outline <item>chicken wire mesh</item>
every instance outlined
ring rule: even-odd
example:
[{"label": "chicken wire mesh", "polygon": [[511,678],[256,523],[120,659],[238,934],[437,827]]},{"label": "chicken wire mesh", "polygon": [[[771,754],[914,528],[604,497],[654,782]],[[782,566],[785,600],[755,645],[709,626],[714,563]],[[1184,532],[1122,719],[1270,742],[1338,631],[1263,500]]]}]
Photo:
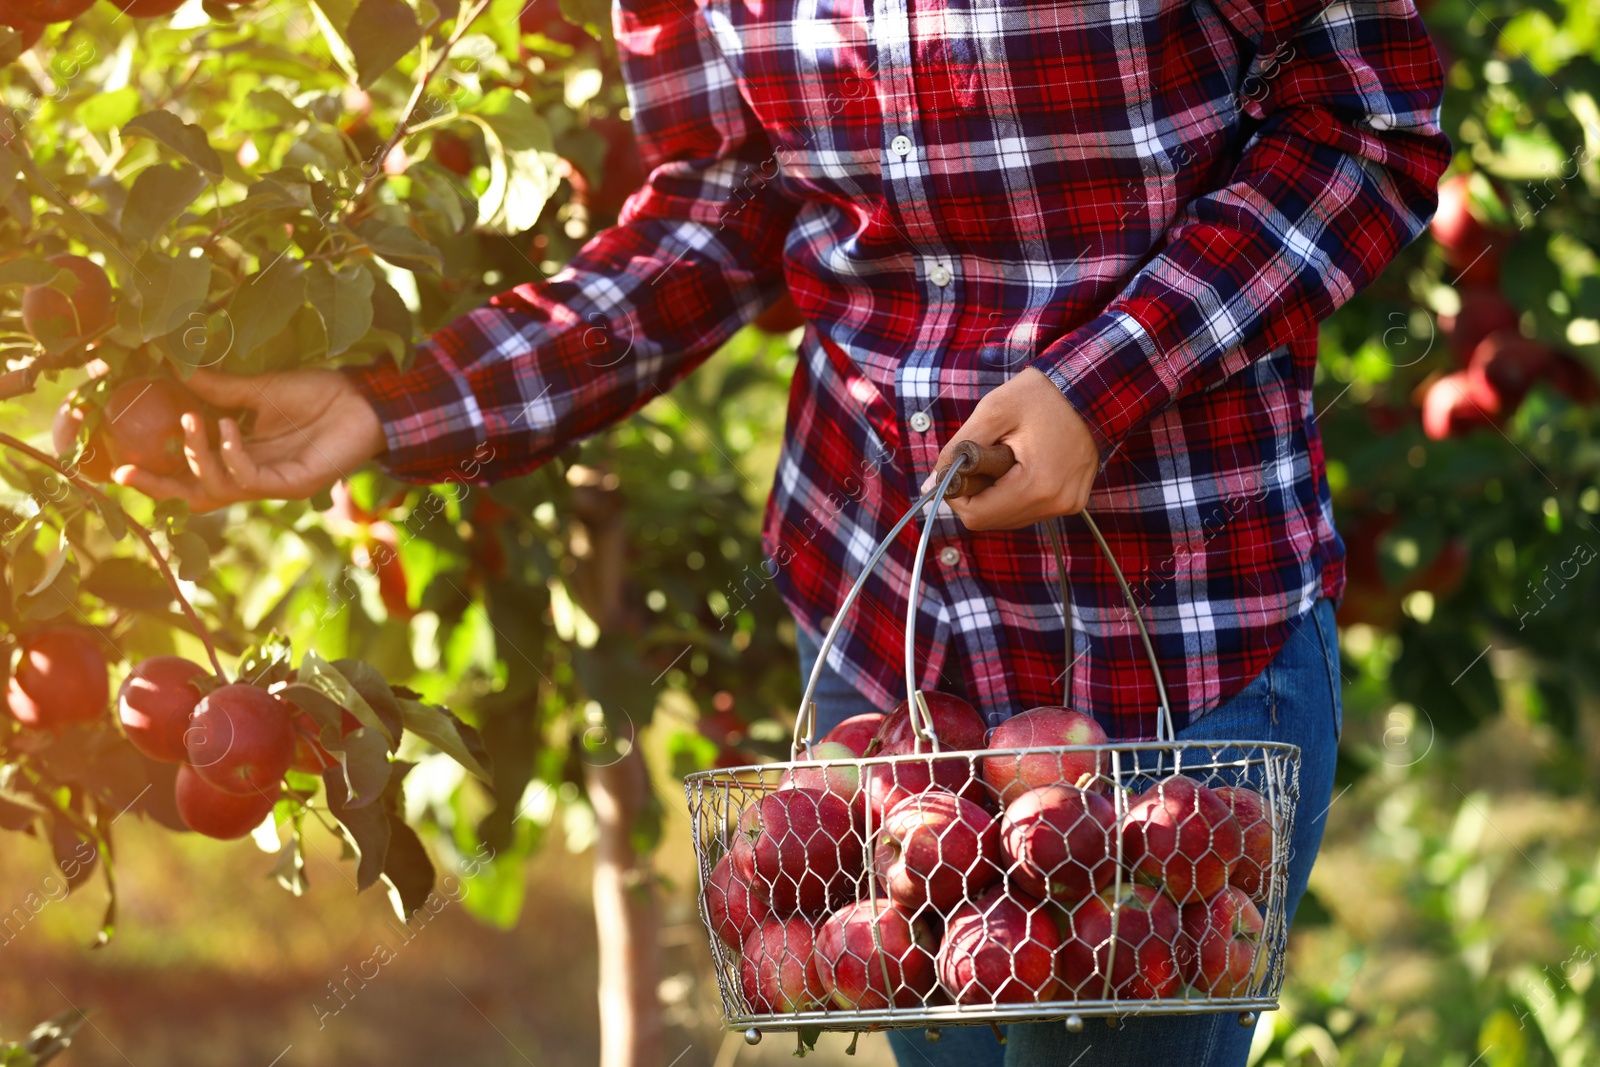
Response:
[{"label": "chicken wire mesh", "polygon": [[[1064,707],[1033,708],[991,732],[965,700],[916,689],[913,657],[918,591],[933,524],[924,525],[911,573],[905,640],[906,699],[858,746],[813,744],[815,687],[838,628],[887,548],[925,506],[934,514],[947,496],[978,492],[1015,462],[1008,448],[963,442],[951,463],[872,552],[825,635],[797,715],[793,762],[696,772],[685,780],[706,923],[726,1022],[758,1040],[763,1029],[866,1029],[1060,1018],[1076,1029],[1084,1017],[1238,1011],[1242,1023],[1277,1005],[1288,943],[1287,870],[1298,792],[1299,747],[1255,741],[1178,742],[1156,655],[1132,591],[1090,515],[1080,514],[1118,581],[1150,660],[1161,705],[1156,741],[1110,743],[1092,718]],[[1063,619],[1071,619],[1061,544],[1054,522],[1044,524],[1062,583]],[[1069,654],[1063,694],[1072,689]]]},{"label": "chicken wire mesh", "polygon": [[1298,789],[1298,748],[1282,744],[1169,742],[947,752],[842,760],[813,760],[692,774],[686,784],[718,987],[728,1024],[766,1029],[856,1029],[1149,1013],[1264,1010],[1273,1007],[1282,982],[1287,932],[1286,870]]}]

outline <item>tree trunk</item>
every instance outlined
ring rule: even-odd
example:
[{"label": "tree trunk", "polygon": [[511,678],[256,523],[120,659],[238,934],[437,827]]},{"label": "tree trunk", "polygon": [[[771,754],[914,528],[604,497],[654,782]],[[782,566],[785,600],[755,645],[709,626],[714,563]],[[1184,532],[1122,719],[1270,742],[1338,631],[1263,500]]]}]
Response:
[{"label": "tree trunk", "polygon": [[[663,1060],[663,1023],[660,1003],[659,900],[650,855],[634,849],[634,826],[651,800],[649,772],[637,746],[638,737],[628,737],[616,753],[598,754],[585,765],[585,781],[598,826],[592,891],[598,938],[601,1045],[600,1067],[659,1067]],[[617,492],[615,477],[582,468],[571,469],[573,511],[584,527],[579,568],[570,578],[574,594],[604,632],[630,625],[623,596],[626,558],[626,535],[621,494]]]},{"label": "tree trunk", "polygon": [[598,934],[601,1043],[600,1067],[657,1067],[662,1061],[662,1022],[659,1001],[659,906],[650,858],[634,851],[632,829],[649,796],[648,771],[636,747],[621,758],[605,765],[589,764],[585,773],[589,797],[598,823],[592,893]]}]

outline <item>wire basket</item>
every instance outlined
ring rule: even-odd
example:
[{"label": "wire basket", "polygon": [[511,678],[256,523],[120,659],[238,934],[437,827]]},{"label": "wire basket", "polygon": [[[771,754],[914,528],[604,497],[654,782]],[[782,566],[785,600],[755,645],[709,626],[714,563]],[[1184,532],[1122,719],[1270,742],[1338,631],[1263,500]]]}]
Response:
[{"label": "wire basket", "polygon": [[[1063,707],[1033,709],[989,733],[964,701],[915,687],[913,647],[920,575],[933,523],[925,525],[913,566],[905,642],[907,700],[880,723],[866,753],[815,741],[813,695],[841,621],[890,544],[926,505],[934,513],[947,496],[977,492],[1014,463],[1009,449],[963,443],[954,461],[877,546],[828,629],[802,699],[791,762],[697,772],[685,779],[706,922],[726,1024],[758,1042],[763,1031],[885,1029],[1056,1020],[1077,1031],[1085,1018],[1237,1011],[1244,1026],[1278,1003],[1287,941],[1287,870],[1298,791],[1299,747],[1270,741],[1176,741],[1168,698],[1138,605],[1091,517],[1083,517],[1118,578],[1155,673],[1161,708],[1155,741],[1109,743],[1092,719]],[[1072,618],[1055,525],[1045,524],[1062,581],[1064,620]],[[1065,691],[1070,695],[1070,621]]]}]

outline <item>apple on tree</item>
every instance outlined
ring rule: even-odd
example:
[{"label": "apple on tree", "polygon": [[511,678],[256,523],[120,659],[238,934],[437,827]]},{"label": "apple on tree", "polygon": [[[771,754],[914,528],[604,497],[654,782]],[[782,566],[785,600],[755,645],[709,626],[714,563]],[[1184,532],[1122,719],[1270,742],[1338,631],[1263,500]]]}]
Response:
[{"label": "apple on tree", "polygon": [[1160,781],[1132,800],[1124,816],[1121,829],[1124,860],[1137,876],[1148,883],[1161,885],[1177,903],[1208,899],[1220,892],[1243,853],[1243,833],[1227,804],[1210,789],[1185,775],[1174,775]]},{"label": "apple on tree", "polygon": [[938,944],[928,927],[909,910],[890,901],[865,899],[846,905],[828,917],[818,929],[815,942],[816,968],[821,985],[837,1007],[849,1010],[880,1010],[890,1006],[907,1007],[921,1005],[937,986],[934,954]]},{"label": "apple on tree", "polygon": [[[992,756],[982,760],[983,779],[1006,807],[1029,789],[1058,784],[1078,785],[1086,774],[1095,780],[1104,771],[1104,758],[1101,753],[1090,751],[1078,753]],[[1108,739],[1104,729],[1090,716],[1063,707],[1046,706],[1030,709],[1003,722],[990,733],[987,748],[999,750],[1107,744]]]},{"label": "apple on tree", "polygon": [[1056,911],[1062,942],[1057,972],[1069,995],[1081,999],[1101,999],[1108,996],[1138,999],[1159,999],[1175,996],[1183,982],[1177,960],[1182,933],[1181,915],[1175,903],[1153,887],[1124,881],[1120,895],[1110,889],[1088,897],[1069,910]]},{"label": "apple on tree", "polygon": [[281,784],[273,781],[267,788],[247,794],[229,792],[217,788],[204,779],[193,766],[185,764],[179,766],[175,786],[175,801],[180,818],[191,830],[219,840],[230,840],[246,836],[264,821],[281,795]]},{"label": "apple on tree", "polygon": [[963,902],[949,917],[937,961],[940,982],[957,1004],[1017,1003],[1053,999],[1059,988],[1054,962],[1062,939],[1043,902],[998,885],[976,901]]},{"label": "apple on tree", "polygon": [[[22,300],[23,327],[35,338],[48,344],[79,339],[96,333],[111,322],[112,287],[104,270],[92,261],[82,256],[63,254],[50,257],[48,263],[71,273],[76,280],[70,294],[48,285],[29,286],[24,292]],[[44,23],[74,18],[81,10],[61,17],[37,18],[32,12],[17,5],[23,17]],[[81,6],[85,10],[93,0],[89,0]]]},{"label": "apple on tree", "polygon": [[279,698],[253,685],[237,683],[218,688],[201,699],[191,716],[184,743],[189,762],[205,781],[219,790],[247,796],[269,791],[277,785],[294,760],[295,746],[291,707]]},{"label": "apple on tree", "polygon": [[768,904],[775,916],[786,917],[799,913],[819,914],[841,901],[852,899],[862,866],[863,845],[848,804],[831,793],[796,786],[771,792],[743,811],[730,854],[734,871]]},{"label": "apple on tree", "polygon": [[1001,879],[999,827],[991,815],[980,806],[945,790],[931,789],[899,800],[885,815],[874,852],[874,869],[892,901],[914,912],[925,903],[944,915],[962,900],[975,898]]},{"label": "apple on tree", "polygon": [[110,699],[109,670],[99,635],[89,628],[75,625],[48,626],[21,639],[21,657],[7,684],[7,707],[13,717],[24,726],[59,733],[76,724],[93,722],[105,715]]},{"label": "apple on tree", "polygon": [[1264,900],[1270,889],[1274,835],[1274,829],[1261,793],[1242,786],[1215,787],[1212,791],[1229,808],[1242,830],[1243,854],[1230,875],[1229,884],[1238,887],[1254,900]]},{"label": "apple on tree", "polygon": [[1185,905],[1181,912],[1182,936],[1179,941],[1177,959],[1183,979],[1203,994],[1221,997],[1234,997],[1248,994],[1264,929],[1262,914],[1243,889],[1231,885],[1208,901],[1198,901]]},{"label": "apple on tree", "polygon": [[1025,791],[1007,807],[1000,824],[1002,845],[1011,864],[1010,873],[1013,882],[1032,896],[1072,904],[1114,883],[1118,864],[1112,850],[1117,817],[1112,803],[1100,794],[1071,785],[1049,785]]},{"label": "apple on tree", "polygon": [[710,928],[731,950],[739,951],[750,934],[772,915],[765,901],[750,891],[750,886],[734,869],[731,855],[725,854],[717,863],[707,881],[704,892]]},{"label": "apple on tree", "polygon": [[163,762],[181,763],[187,760],[185,738],[191,716],[201,698],[201,692],[192,682],[208,674],[200,665],[181,657],[168,655],[149,658],[134,666],[120,688],[118,696],[118,715],[129,742],[144,755]]},{"label": "apple on tree", "polygon": [[745,940],[741,956],[741,984],[745,1000],[755,1014],[791,1013],[815,1010],[824,1006],[828,993],[818,975],[814,949],[816,933],[810,921],[799,916],[786,919],[770,919],[760,924]]}]

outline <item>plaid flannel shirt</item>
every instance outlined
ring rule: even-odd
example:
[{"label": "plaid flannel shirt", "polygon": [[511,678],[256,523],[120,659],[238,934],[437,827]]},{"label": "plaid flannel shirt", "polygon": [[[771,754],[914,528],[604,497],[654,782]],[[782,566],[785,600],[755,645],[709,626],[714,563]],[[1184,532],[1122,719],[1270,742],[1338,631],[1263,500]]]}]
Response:
[{"label": "plaid flannel shirt", "polygon": [[[1450,148],[1437,123],[1443,72],[1411,0],[619,0],[614,24],[648,182],[628,202],[618,226],[596,235],[558,276],[506,292],[433,336],[409,372],[374,366],[353,373],[383,419],[393,473],[417,481],[454,477],[464,456],[492,456],[473,468],[483,482],[522,474],[662,394],[770,303],[786,285],[807,320],[777,475],[765,522],[763,572],[814,636],[827,622],[872,547],[905,511],[935,461],[984,393],[1030,365],[1047,374],[1089,424],[1104,461],[1089,502],[1147,617],[1180,728],[1256,678],[1319,597],[1343,595],[1343,546],[1334,528],[1312,393],[1317,323],[1372,280],[1429,219]],[[952,667],[991,722],[1060,697],[1065,642],[1053,558],[1041,530],[971,534],[948,513],[937,516],[918,619],[919,684],[933,688]],[[1157,696],[1134,622],[1081,519],[1063,519],[1075,657],[1070,704],[1095,714],[1115,739],[1153,736]],[[829,660],[886,709],[903,693],[902,643],[915,524],[890,549]]]}]

